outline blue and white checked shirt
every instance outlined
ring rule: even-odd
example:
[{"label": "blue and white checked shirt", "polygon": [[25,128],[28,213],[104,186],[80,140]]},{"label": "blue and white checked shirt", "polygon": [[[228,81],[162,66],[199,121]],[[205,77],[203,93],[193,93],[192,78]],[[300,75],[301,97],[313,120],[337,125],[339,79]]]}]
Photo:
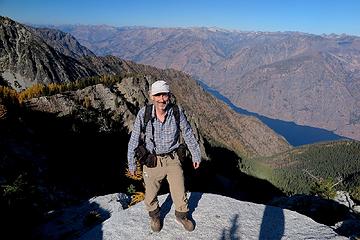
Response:
[{"label": "blue and white checked shirt", "polygon": [[[157,154],[169,153],[179,147],[179,134],[183,133],[182,135],[192,156],[192,162],[201,162],[201,154],[199,145],[192,131],[191,127],[184,114],[181,108],[179,106],[180,120],[180,125],[181,133],[177,127],[175,117],[173,113],[173,108],[168,109],[163,124],[155,117],[155,110],[153,105],[152,114],[152,118],[146,126],[145,137],[146,148],[152,153],[154,149]],[[142,107],[138,113],[134,124],[128,147],[128,165],[130,171],[135,171],[136,167],[135,160],[135,149],[139,143],[139,139],[144,122],[145,107]],[[152,133],[152,123],[154,128],[154,137]],[[154,139],[155,147],[153,143],[152,139]]]}]

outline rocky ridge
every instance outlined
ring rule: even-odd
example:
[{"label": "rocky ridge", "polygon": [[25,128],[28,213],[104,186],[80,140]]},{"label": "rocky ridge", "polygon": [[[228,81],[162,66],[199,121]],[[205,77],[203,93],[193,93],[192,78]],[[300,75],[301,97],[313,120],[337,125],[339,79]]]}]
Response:
[{"label": "rocky ridge", "polygon": [[21,90],[26,88],[36,83],[41,83],[64,82],[73,81],[82,77],[96,75],[93,71],[85,67],[76,59],[67,56],[55,50],[29,28],[8,18],[0,16],[0,71],[3,77],[14,89]]},{"label": "rocky ridge", "polygon": [[[170,71],[167,73],[163,72],[164,76],[166,75],[177,101],[186,111],[188,118],[196,131],[197,138],[203,143],[202,138],[210,139],[238,152],[244,156],[255,156],[259,155],[266,156],[289,149],[289,146],[284,139],[274,134],[274,132],[255,118],[242,116],[235,113],[227,106],[207,93],[190,78],[176,71]],[[112,88],[108,88],[101,84],[65,94],[30,99],[27,104],[32,110],[44,112],[55,113],[59,116],[70,115],[77,109],[83,107],[84,99],[89,98],[89,107],[96,109],[100,108],[110,111],[113,116],[121,117],[121,122],[131,131],[133,121],[138,108],[148,101],[148,87],[155,79],[150,77],[142,79],[130,78],[124,79]],[[152,69],[152,76],[157,76],[162,72],[160,70]],[[194,95],[193,99],[181,97],[187,95],[191,91]],[[203,155],[206,159],[206,155],[203,149]],[[222,124],[225,120],[228,124]],[[160,71],[155,74],[154,71]],[[227,131],[226,135],[222,134]],[[177,75],[177,79],[173,75]]]},{"label": "rocky ridge", "polygon": [[95,54],[85,47],[80,44],[71,34],[59,31],[54,29],[44,28],[30,28],[31,32],[32,31],[44,40],[45,40],[48,45],[53,47],[53,48],[59,52],[63,53],[64,55],[69,56],[76,59],[86,56],[95,56]]},{"label": "rocky ridge", "polygon": [[227,31],[219,29],[201,28],[118,28],[107,26],[75,26],[64,28],[60,26],[53,26],[71,33],[90,49],[99,55],[111,54],[126,59],[163,68],[172,68],[186,72],[218,90],[238,106],[269,117],[330,130],[340,135],[360,140],[360,127],[359,118],[360,100],[359,96],[360,48],[360,38],[355,36],[339,35],[317,35],[295,32],[253,32]]},{"label": "rocky ridge", "polygon": [[[159,197],[161,208],[161,218],[164,224],[163,229],[158,233],[150,232],[149,221],[143,202],[124,210],[123,210],[116,194],[110,194],[105,196],[95,197],[82,205],[74,208],[65,209],[59,216],[54,218],[47,224],[43,226],[43,238],[59,239],[63,236],[67,236],[67,239],[101,239],[105,240],[120,239],[242,239],[349,239],[335,233],[330,227],[318,223],[302,215],[292,211],[271,206],[240,201],[219,195],[204,193],[192,192],[188,194],[191,218],[195,223],[195,231],[187,232],[174,220],[174,208],[171,198],[168,194]],[[92,211],[98,213],[103,222],[90,228],[79,225],[79,220],[84,221],[87,214]],[[74,223],[72,219],[77,219]]]}]

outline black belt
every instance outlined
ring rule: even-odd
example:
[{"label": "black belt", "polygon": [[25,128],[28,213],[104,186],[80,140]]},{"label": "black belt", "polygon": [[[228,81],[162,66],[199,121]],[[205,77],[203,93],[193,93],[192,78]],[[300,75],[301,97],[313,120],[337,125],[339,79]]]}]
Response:
[{"label": "black belt", "polygon": [[174,159],[174,153],[177,151],[175,150],[172,151],[167,153],[157,154],[156,153],[157,156],[164,157],[168,156],[172,159]]}]

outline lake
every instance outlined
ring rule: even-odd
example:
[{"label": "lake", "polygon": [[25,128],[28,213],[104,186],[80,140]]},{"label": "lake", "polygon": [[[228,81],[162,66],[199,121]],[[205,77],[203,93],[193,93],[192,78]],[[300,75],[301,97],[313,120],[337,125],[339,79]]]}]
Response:
[{"label": "lake", "polygon": [[349,139],[338,135],[330,131],[324,129],[307,126],[299,125],[292,122],[269,118],[256,113],[245,110],[234,105],[229,99],[222,95],[217,91],[213,89],[208,86],[203,82],[198,80],[198,82],[206,91],[225,103],[238,113],[245,115],[253,116],[257,118],[277,133],[285,138],[291,145],[296,146],[326,141],[330,141],[344,139]]}]

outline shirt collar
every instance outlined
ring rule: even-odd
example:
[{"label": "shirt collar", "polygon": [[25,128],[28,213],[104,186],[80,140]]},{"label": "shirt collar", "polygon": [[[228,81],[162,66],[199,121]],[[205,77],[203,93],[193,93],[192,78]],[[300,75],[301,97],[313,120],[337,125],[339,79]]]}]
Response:
[{"label": "shirt collar", "polygon": [[[169,103],[166,110],[165,119],[167,117],[172,108],[171,106],[170,108],[170,104],[172,103]],[[155,119],[156,118],[155,113],[155,106],[153,103],[152,108],[152,114],[151,115],[152,119]]]}]

